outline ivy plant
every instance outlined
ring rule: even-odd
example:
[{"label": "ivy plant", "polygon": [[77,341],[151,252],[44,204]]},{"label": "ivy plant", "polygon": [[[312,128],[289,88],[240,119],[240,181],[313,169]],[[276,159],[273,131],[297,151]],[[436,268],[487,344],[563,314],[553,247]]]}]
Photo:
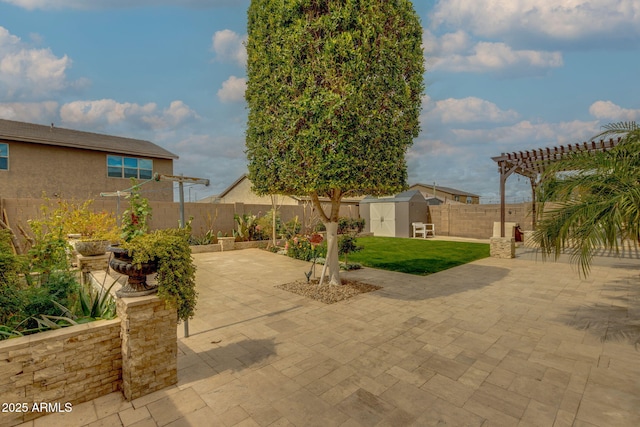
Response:
[{"label": "ivy plant", "polygon": [[177,309],[179,320],[185,320],[194,317],[197,294],[195,287],[195,274],[196,268],[193,262],[189,245],[189,231],[185,229],[162,229],[133,237],[130,241],[123,243],[122,247],[127,250],[133,258],[133,264],[139,267],[146,262],[157,262],[158,297],[164,300],[168,305]]}]

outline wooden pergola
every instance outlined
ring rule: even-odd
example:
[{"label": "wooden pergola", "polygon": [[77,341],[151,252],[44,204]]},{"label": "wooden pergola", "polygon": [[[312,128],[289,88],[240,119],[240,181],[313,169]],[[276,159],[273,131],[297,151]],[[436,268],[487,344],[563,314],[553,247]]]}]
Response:
[{"label": "wooden pergola", "polygon": [[536,188],[540,180],[540,176],[548,165],[563,158],[571,153],[580,152],[592,152],[605,151],[612,148],[620,142],[622,138],[616,140],[612,139],[557,146],[555,147],[505,153],[492,158],[498,165],[500,176],[500,200],[501,208],[500,212],[501,230],[501,237],[505,237],[505,188],[507,178],[514,173],[521,175],[529,179],[532,191],[532,229],[535,230],[536,212]]}]

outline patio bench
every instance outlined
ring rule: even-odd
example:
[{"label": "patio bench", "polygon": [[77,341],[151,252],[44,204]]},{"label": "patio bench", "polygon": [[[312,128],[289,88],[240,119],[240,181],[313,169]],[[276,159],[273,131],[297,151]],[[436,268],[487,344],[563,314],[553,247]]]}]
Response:
[{"label": "patio bench", "polygon": [[435,235],[435,225],[432,223],[412,222],[413,232],[413,237],[415,238],[420,236],[424,238],[428,237],[429,233],[433,238]]}]

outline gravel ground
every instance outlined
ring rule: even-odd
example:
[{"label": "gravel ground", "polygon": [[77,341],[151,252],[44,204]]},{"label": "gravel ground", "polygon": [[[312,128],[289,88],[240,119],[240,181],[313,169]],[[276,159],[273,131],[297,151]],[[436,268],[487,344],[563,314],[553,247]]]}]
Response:
[{"label": "gravel ground", "polygon": [[308,283],[303,280],[276,286],[278,288],[322,302],[326,304],[330,304],[350,298],[356,295],[381,289],[382,287],[351,280],[342,279],[343,286],[336,286],[324,284],[321,286],[318,285],[320,279],[312,279]]}]

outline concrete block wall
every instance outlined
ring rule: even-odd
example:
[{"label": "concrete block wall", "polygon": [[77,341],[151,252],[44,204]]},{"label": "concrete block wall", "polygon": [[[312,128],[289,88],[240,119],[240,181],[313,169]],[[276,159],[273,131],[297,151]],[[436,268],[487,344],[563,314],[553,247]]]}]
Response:
[{"label": "concrete block wall", "polygon": [[[493,224],[500,221],[500,205],[476,204],[444,204],[436,206],[429,206],[429,222],[434,223],[437,235],[489,239],[493,234]],[[532,224],[531,203],[522,203],[520,204],[510,204],[505,206],[506,221],[518,223],[522,230],[532,230]]]},{"label": "concrete block wall", "polygon": [[0,412],[0,425],[15,425],[45,415],[31,410],[33,404],[46,403],[59,404],[63,408],[65,403],[78,404],[119,390],[122,382],[122,364],[120,330],[120,319],[98,321],[62,329],[49,331],[14,339],[0,341],[0,403],[26,403],[29,409],[25,412]]},{"label": "concrete block wall", "polygon": [[[233,231],[236,227],[235,215],[251,214],[263,216],[271,209],[271,205],[253,205],[240,203],[228,204],[196,203],[184,203],[185,222],[192,218],[191,225],[194,235],[202,235],[212,228],[216,234],[219,230],[224,235],[233,236]],[[47,201],[42,199],[22,199],[0,198],[0,211],[5,210],[11,225],[20,239],[22,238],[18,225],[29,233],[28,220],[41,217],[40,209]],[[172,202],[149,201],[152,212],[152,217],[149,223],[151,229],[175,228],[179,225],[180,213],[180,203]],[[282,221],[287,222],[296,217],[303,225],[318,220],[318,215],[313,213],[310,203],[306,205],[288,205],[279,207],[279,213]],[[112,212],[115,217],[120,218],[122,214],[128,207],[128,202],[122,198],[119,205],[114,198],[101,198],[94,200],[92,205],[95,211],[103,211]],[[350,205],[342,205],[340,211],[340,215],[354,218],[358,218],[359,212],[358,206]],[[56,198],[48,202],[55,209]]]}]

